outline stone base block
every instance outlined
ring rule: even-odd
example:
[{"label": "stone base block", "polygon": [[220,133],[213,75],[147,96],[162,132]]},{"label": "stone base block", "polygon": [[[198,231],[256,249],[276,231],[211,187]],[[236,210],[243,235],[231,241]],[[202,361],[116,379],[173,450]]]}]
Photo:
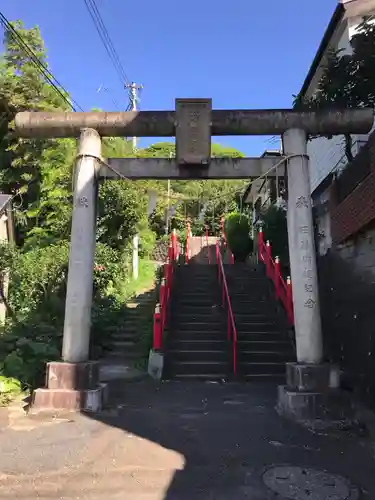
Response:
[{"label": "stone base block", "polygon": [[151,349],[149,354],[148,367],[148,374],[153,378],[157,380],[161,380],[163,375],[164,359],[164,353],[160,351],[156,351],[152,349]]},{"label": "stone base block", "polygon": [[278,400],[277,409],[279,413],[298,421],[314,421],[318,420],[325,421],[347,421],[354,418],[354,411],[350,403],[350,399],[343,391],[337,390],[333,390],[321,392],[300,392],[291,390],[285,386],[279,386],[278,391]]},{"label": "stone base block", "polygon": [[72,389],[77,390],[95,389],[97,387],[99,379],[99,363],[95,361],[88,361],[86,362],[75,363],[61,362],[51,362],[47,363],[46,382],[46,386],[50,389],[61,389],[68,390]]},{"label": "stone base block", "polygon": [[99,363],[91,361],[78,363],[56,362],[47,363],[46,380],[46,388],[37,389],[33,394],[30,413],[51,412],[80,411],[96,412],[101,410],[106,403],[108,398],[108,393],[106,384],[99,384]]},{"label": "stone base block", "polygon": [[286,363],[286,377],[287,387],[291,390],[303,392],[325,392],[339,387],[340,382],[339,369],[333,365],[329,364],[312,364]]},{"label": "stone base block", "polygon": [[95,412],[101,411],[106,405],[108,401],[108,390],[106,384],[99,384],[96,389],[82,390],[47,389],[36,389],[33,394],[31,408],[30,412],[33,414],[37,413],[54,412],[54,413],[78,411]]}]

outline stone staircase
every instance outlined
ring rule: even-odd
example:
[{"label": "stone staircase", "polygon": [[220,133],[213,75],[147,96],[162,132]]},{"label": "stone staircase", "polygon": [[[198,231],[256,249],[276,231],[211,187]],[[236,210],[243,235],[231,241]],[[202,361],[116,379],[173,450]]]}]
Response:
[{"label": "stone staircase", "polygon": [[140,364],[147,354],[150,347],[152,327],[153,321],[153,316],[156,300],[156,292],[154,288],[149,288],[126,304],[126,313],[125,320],[120,330],[115,330],[112,334],[109,348],[105,356],[101,361],[101,380],[106,381],[120,379],[132,378],[142,373]]},{"label": "stone staircase", "polygon": [[[217,266],[193,263],[186,266],[177,266],[170,313],[170,326],[167,340],[164,378],[197,379],[210,380],[225,379],[232,376],[232,345],[227,339],[227,313],[221,307],[220,290],[217,279]],[[224,265],[235,319],[238,340],[237,355],[237,375],[242,380],[273,380],[283,382],[285,378],[285,362],[295,361],[295,351],[284,313],[274,298],[271,284],[261,270],[255,270],[245,264]]]},{"label": "stone staircase", "polygon": [[167,340],[164,378],[199,379],[207,380],[224,379],[228,376],[229,354],[224,316],[220,304],[220,293],[217,281],[217,270],[216,266],[204,264],[190,265],[176,267],[174,286],[170,311],[170,326]]},{"label": "stone staircase", "polygon": [[224,265],[236,324],[238,343],[238,352],[237,356],[239,376],[247,380],[274,379],[285,380],[285,362],[295,361],[295,351],[292,337],[287,324],[286,315],[274,297],[274,291],[272,285],[261,270],[255,270],[244,264]]}]

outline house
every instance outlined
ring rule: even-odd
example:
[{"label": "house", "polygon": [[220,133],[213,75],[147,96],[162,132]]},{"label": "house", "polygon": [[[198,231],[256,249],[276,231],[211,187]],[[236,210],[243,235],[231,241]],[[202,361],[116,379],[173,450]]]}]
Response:
[{"label": "house", "polygon": [[[261,209],[268,207],[271,203],[275,203],[280,195],[285,190],[284,175],[280,175],[278,178],[265,176],[259,179],[256,179],[251,182],[246,189],[242,198],[242,203],[245,205],[250,205],[253,209],[255,218],[258,218]],[[281,157],[281,150],[266,150],[260,157]]]},{"label": "house", "polygon": [[[374,308],[375,292],[375,130],[366,135],[352,136],[354,159],[349,164],[344,153],[344,144],[342,136],[331,139],[315,138],[308,142],[307,151],[310,158],[310,187],[315,215],[320,297],[325,355],[327,360],[340,366],[344,375],[344,385],[362,395],[371,405],[375,405],[375,380],[374,376],[375,350],[375,312]],[[301,95],[309,97],[313,96],[322,73],[329,49],[350,50],[350,41],[364,17],[375,14],[375,0],[341,0],[334,12],[301,89]]]},{"label": "house", "polygon": [[[314,138],[308,142],[307,151],[310,158],[309,166],[310,186],[317,223],[317,232],[319,236],[318,249],[320,254],[324,255],[332,245],[331,224],[328,208],[328,201],[330,193],[329,188],[332,174],[342,172],[348,163],[345,153],[344,136],[337,136],[331,139],[323,138]],[[327,60],[327,56],[331,50],[342,50],[344,54],[351,51],[350,41],[364,17],[375,14],[375,0],[341,0],[334,11],[300,91],[301,97],[313,97]],[[352,153],[354,158],[369,139],[369,135],[352,135]]]},{"label": "house", "polygon": [[[375,14],[375,0],[341,0],[338,4],[329,23],[300,91],[301,96],[312,97],[316,89],[324,68],[329,51],[342,49],[344,54],[351,51],[350,41],[364,17]],[[308,153],[310,157],[310,173],[311,191],[312,193],[331,171],[342,169],[346,163],[343,137],[338,136],[332,139],[318,138],[311,140],[308,145]],[[357,154],[362,146],[367,141],[368,135],[355,135],[353,139],[353,156]]]}]

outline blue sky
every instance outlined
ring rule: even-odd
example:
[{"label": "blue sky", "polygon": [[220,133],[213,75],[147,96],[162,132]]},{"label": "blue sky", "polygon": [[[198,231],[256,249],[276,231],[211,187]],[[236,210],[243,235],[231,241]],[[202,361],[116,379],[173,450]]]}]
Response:
[{"label": "blue sky", "polygon": [[[173,0],[144,0],[137,3],[124,0],[97,0],[98,7],[129,79],[144,84],[140,109],[173,109],[175,97],[212,97],[214,108],[274,108],[291,107],[293,94],[299,91],[336,4],[337,0],[314,0],[313,5],[305,0],[230,0],[191,0],[184,2]],[[47,47],[51,71],[85,110],[96,107],[108,110],[116,109],[114,102],[125,109],[127,102],[127,96],[98,36],[83,0],[1,0],[1,11],[10,20],[21,19],[28,28],[38,23]],[[278,142],[265,137],[220,137],[214,141],[236,147],[249,156],[260,155],[265,148],[278,147]],[[150,143],[150,139],[141,139],[141,146]],[[102,84],[108,91],[96,92]]]}]

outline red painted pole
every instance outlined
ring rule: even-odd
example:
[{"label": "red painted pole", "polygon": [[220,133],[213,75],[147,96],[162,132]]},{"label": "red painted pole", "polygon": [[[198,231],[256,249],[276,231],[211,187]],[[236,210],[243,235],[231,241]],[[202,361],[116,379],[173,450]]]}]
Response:
[{"label": "red painted pole", "polygon": [[272,279],[272,270],[271,265],[272,253],[271,246],[269,241],[267,241],[266,246],[266,260],[265,265],[266,263],[266,273],[268,277],[268,278]]},{"label": "red painted pole", "polygon": [[293,326],[294,324],[294,312],[293,303],[292,286],[291,279],[289,276],[287,279],[287,314],[290,325]]},{"label": "red painted pole", "polygon": [[262,228],[260,228],[258,234],[258,258],[260,261],[264,261],[263,257],[263,253],[262,253],[264,245],[264,234]]},{"label": "red painted pole", "polygon": [[163,278],[160,285],[159,294],[160,305],[161,315],[161,327],[162,331],[164,330],[166,315],[166,309],[168,298],[168,292],[165,278]]},{"label": "red painted pole", "polygon": [[189,262],[190,256],[190,240],[191,230],[190,221],[187,222],[186,241],[186,264],[190,263]]},{"label": "red painted pole", "polygon": [[153,349],[156,350],[161,350],[162,348],[162,334],[161,317],[160,306],[158,303],[155,308],[154,316],[153,331]]},{"label": "red painted pole", "polygon": [[172,253],[172,260],[175,261],[177,257],[177,240],[176,231],[177,230],[173,229],[171,236]]},{"label": "red painted pole", "polygon": [[275,295],[276,299],[279,299],[280,297],[280,287],[281,283],[280,282],[281,275],[280,274],[280,264],[279,257],[276,257],[275,260],[275,270],[274,277]]}]

